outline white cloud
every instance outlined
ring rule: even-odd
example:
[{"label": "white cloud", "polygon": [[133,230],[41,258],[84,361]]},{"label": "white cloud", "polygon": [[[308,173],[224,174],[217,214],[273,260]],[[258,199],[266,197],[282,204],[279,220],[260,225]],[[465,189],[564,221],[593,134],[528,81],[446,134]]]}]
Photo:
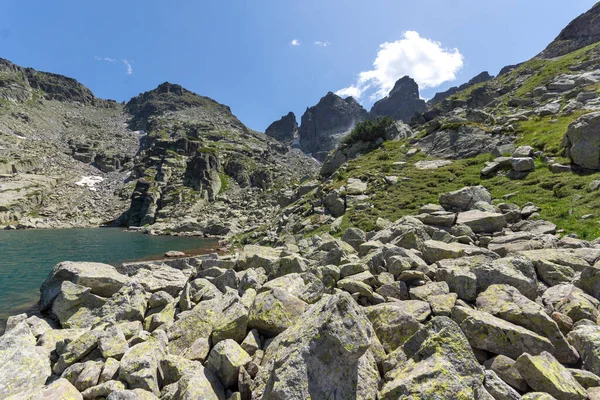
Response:
[{"label": "white cloud", "polygon": [[116,61],[114,58],[107,57],[103,57],[95,56],[95,60],[100,61],[104,61],[108,62],[113,63]]},{"label": "white cloud", "polygon": [[397,80],[407,75],[413,78],[419,85],[421,89],[435,87],[447,81],[456,80],[456,74],[463,66],[463,57],[457,48],[452,49],[444,48],[441,43],[420,36],[418,32],[408,30],[400,40],[393,42],[387,42],[380,45],[372,70],[359,73],[356,83],[337,92],[339,96],[349,95],[358,98],[368,94],[371,100],[377,100],[388,95]]},{"label": "white cloud", "polygon": [[293,39],[290,44],[293,46],[300,46],[301,44],[301,42],[297,39]]},{"label": "white cloud", "polygon": [[133,73],[133,69],[131,63],[126,59],[124,59],[122,60],[125,65],[127,69],[127,75],[132,75]]},{"label": "white cloud", "polygon": [[327,47],[331,45],[332,44],[328,41],[323,42],[321,41],[315,41],[314,44],[321,47]]}]

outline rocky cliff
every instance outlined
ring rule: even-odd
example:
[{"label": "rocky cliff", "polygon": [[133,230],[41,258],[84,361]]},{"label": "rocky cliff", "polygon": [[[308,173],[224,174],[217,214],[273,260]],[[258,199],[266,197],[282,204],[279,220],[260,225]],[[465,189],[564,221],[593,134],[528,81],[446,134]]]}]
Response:
[{"label": "rocky cliff", "polygon": [[292,111],[279,120],[274,122],[266,129],[265,134],[277,140],[287,144],[291,144],[297,138],[298,134],[298,126],[295,115]]},{"label": "rocky cliff", "polygon": [[386,97],[376,102],[370,111],[371,117],[386,116],[407,123],[410,121],[415,114],[422,112],[426,109],[426,104],[424,100],[420,99],[418,84],[412,78],[405,76],[397,81],[394,87]]},{"label": "rocky cliff", "polygon": [[594,6],[594,7],[571,22],[568,26],[563,29],[559,35],[538,57],[549,58],[559,57],[569,53],[600,41],[600,21],[598,18],[600,15],[600,2]]},{"label": "rocky cliff", "polygon": [[303,151],[310,153],[317,159],[322,161],[330,150],[332,150],[339,142],[340,138],[346,134],[359,122],[368,118],[368,113],[356,100],[351,97],[344,99],[329,91],[315,106],[308,108],[301,118],[301,125],[299,129],[300,144]]}]

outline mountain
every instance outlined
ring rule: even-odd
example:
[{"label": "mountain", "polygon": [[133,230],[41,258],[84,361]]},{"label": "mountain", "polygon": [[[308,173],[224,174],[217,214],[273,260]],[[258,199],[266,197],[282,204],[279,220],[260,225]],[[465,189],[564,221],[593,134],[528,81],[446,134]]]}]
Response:
[{"label": "mountain", "polygon": [[155,233],[193,231],[197,234],[232,234],[241,230],[237,219],[243,219],[246,227],[265,221],[269,208],[265,205],[277,203],[278,191],[316,172],[317,167],[313,160],[261,133],[250,130],[232,114],[230,108],[209,98],[198,95],[176,84],[164,83],[153,90],[140,94],[125,104],[96,98],[88,88],[71,78],[21,67],[6,60],[0,61],[0,226],[37,228],[95,226],[108,223],[134,227],[151,226]]},{"label": "mountain", "polygon": [[238,233],[243,226],[248,229],[264,222],[277,204],[277,188],[283,188],[315,173],[316,164],[298,150],[294,150],[264,134],[250,130],[232,114],[228,107],[186,90],[178,85],[163,83],[153,90],[132,98],[124,107],[130,114],[132,128],[146,128],[147,136],[136,158],[132,174],[136,181],[129,210],[119,219],[119,223],[132,227],[150,226],[153,231],[193,231],[220,235]]},{"label": "mountain", "polygon": [[426,109],[426,104],[424,100],[420,99],[418,85],[410,76],[405,76],[397,81],[388,96],[376,102],[370,111],[371,117],[385,116],[408,123],[415,114],[422,112]]},{"label": "mountain", "polygon": [[323,160],[329,151],[333,149],[339,141],[339,139],[349,132],[357,123],[368,118],[368,113],[354,98],[350,97],[343,99],[339,96],[330,92],[315,105],[307,109],[301,118],[301,124],[299,129],[300,145],[303,151],[307,153],[311,153],[316,159]]}]

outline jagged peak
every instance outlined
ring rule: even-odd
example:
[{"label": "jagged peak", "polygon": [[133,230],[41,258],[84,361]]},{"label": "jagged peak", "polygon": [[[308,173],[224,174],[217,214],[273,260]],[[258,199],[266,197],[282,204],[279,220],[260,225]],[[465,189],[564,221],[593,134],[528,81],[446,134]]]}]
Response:
[{"label": "jagged peak", "polygon": [[132,129],[146,129],[148,119],[152,116],[160,115],[170,111],[177,111],[190,108],[207,107],[216,111],[232,115],[231,110],[228,106],[221,104],[210,98],[199,95],[181,86],[181,85],[168,82],[163,82],[154,89],[140,94],[132,98],[125,106],[126,109],[132,117],[130,123]]},{"label": "jagged peak", "polygon": [[589,10],[573,20],[564,28],[554,41],[549,44],[538,56],[542,58],[553,58],[561,56],[600,41],[600,1]]}]

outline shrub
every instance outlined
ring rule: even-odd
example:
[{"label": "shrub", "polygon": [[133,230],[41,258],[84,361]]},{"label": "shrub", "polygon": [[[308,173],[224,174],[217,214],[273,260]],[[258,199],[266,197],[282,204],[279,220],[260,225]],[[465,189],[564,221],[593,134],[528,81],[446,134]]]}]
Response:
[{"label": "shrub", "polygon": [[375,120],[368,120],[358,123],[355,127],[343,140],[342,144],[348,147],[359,141],[368,142],[373,142],[380,138],[385,140],[385,133],[388,127],[390,127],[395,121],[389,117],[380,117]]}]

